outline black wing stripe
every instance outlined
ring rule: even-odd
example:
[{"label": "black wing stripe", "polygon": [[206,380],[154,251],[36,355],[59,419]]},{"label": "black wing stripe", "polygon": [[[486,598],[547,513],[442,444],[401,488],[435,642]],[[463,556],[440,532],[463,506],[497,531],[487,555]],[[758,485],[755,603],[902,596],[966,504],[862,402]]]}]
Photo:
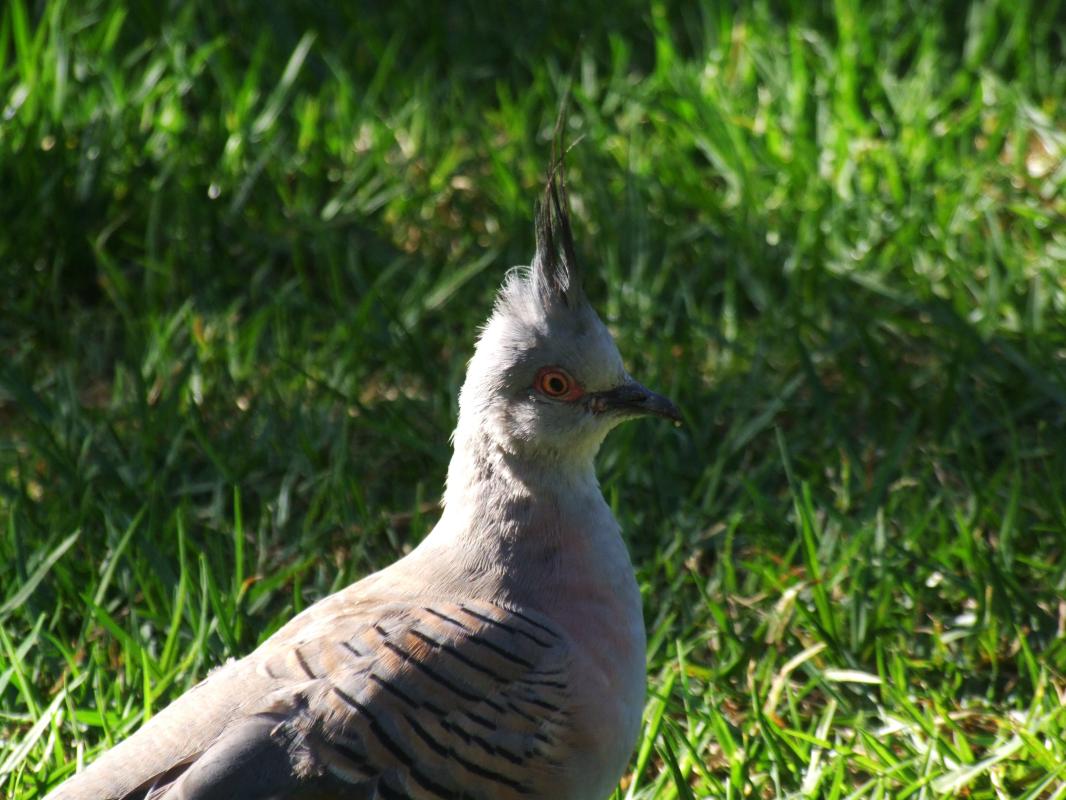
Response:
[{"label": "black wing stripe", "polygon": [[443,729],[458,736],[468,745],[472,743],[478,745],[482,750],[490,755],[501,755],[509,761],[517,765],[525,763],[521,757],[509,750],[501,746],[493,744],[481,736],[469,732],[456,723],[441,719],[440,724]]},{"label": "black wing stripe", "polygon": [[412,729],[426,744],[443,758],[448,758],[454,761],[471,773],[492,781],[496,782],[522,794],[526,794],[530,791],[521,783],[503,774],[479,765],[464,758],[455,752],[453,748],[440,744],[410,715],[405,715],[405,718]]},{"label": "black wing stripe", "polygon": [[[552,638],[559,641],[562,637],[555,631],[531,618],[527,615],[517,610],[509,609],[509,613],[547,634]],[[528,636],[533,637],[529,634],[525,634]]]},{"label": "black wing stripe", "polygon": [[449,713],[444,709],[430,701],[423,701],[422,705],[427,710],[436,715],[442,717]]},{"label": "black wing stripe", "polygon": [[538,698],[526,696],[512,698],[517,701],[542,708],[547,711],[555,713],[563,711],[561,707]]},{"label": "black wing stripe", "polygon": [[347,641],[338,642],[339,646],[348,651],[349,653],[357,658],[363,658],[363,653],[359,652],[356,648]]},{"label": "black wing stripe", "polygon": [[525,678],[520,680],[519,682],[526,685],[534,686],[538,686],[563,690],[568,689],[568,685],[560,681],[544,680],[538,680]]},{"label": "black wing stripe", "polygon": [[307,677],[314,680],[319,677],[312,669],[298,646],[293,648],[293,653],[300,667]]},{"label": "black wing stripe", "polygon": [[506,702],[506,708],[523,718],[527,721],[535,724],[539,722],[539,720],[518,707],[512,702]]},{"label": "black wing stripe", "polygon": [[432,794],[445,800],[458,800],[463,796],[432,780],[417,769],[412,769],[410,772],[411,777],[424,789]]},{"label": "black wing stripe", "polygon": [[466,656],[455,647],[446,643],[439,642],[421,632],[416,629],[412,629],[412,634],[424,642],[449,654],[465,665],[501,683],[507,683],[508,679],[498,674],[492,670]]},{"label": "black wing stripe", "polygon": [[[371,766],[364,756],[353,748],[341,742],[335,741],[328,745],[354,764],[356,768],[371,776],[380,774],[380,771]],[[421,787],[435,796],[447,800],[458,800],[459,796],[445,787],[435,782],[416,768],[410,768],[409,774]],[[382,782],[379,786],[379,792],[384,799],[394,797],[406,800],[406,794]]]},{"label": "black wing stripe", "polygon": [[460,621],[435,609],[428,607],[423,609],[430,614],[463,630],[469,632],[470,628]]},{"label": "black wing stripe", "polygon": [[382,746],[387,750],[406,768],[412,769],[415,763],[413,757],[409,754],[389,735],[373,713],[363,704],[337,687],[333,687],[332,691],[336,694],[346,703],[356,710],[367,720],[370,732],[374,735]]},{"label": "black wing stripe", "polygon": [[488,640],[482,638],[476,634],[471,634],[468,638],[470,641],[486,648],[509,661],[527,669],[532,669],[534,664],[526,659],[516,655]]},{"label": "black wing stripe", "polygon": [[407,705],[416,710],[423,706],[392,683],[382,678],[375,674],[371,673],[369,679],[382,688],[399,699]]},{"label": "black wing stripe", "polygon": [[[528,632],[522,629],[480,613],[473,610],[465,606],[458,607],[466,614],[488,624],[505,631],[512,635],[518,636],[522,636],[532,641],[539,646],[546,649],[551,647],[551,644],[540,639]],[[559,638],[557,634],[552,634],[555,638]],[[515,612],[508,611],[507,613],[515,614]]]},{"label": "black wing stripe", "polygon": [[471,720],[476,723],[492,731],[498,730],[498,726],[490,720],[466,709],[461,712]]},{"label": "black wing stripe", "polygon": [[457,686],[447,678],[412,656],[401,647],[396,645],[389,641],[383,641],[382,646],[396,654],[412,667],[469,703],[483,703],[502,714],[505,709],[499,704]]},{"label": "black wing stripe", "polygon": [[430,749],[443,759],[448,759],[452,758],[454,754],[454,750],[450,747],[437,741],[411,714],[405,714],[404,717],[408,724]]},{"label": "black wing stripe", "polygon": [[330,741],[328,746],[353,763],[357,768],[369,774],[376,774],[376,771],[367,760],[365,755],[355,750],[355,749],[341,741]]}]

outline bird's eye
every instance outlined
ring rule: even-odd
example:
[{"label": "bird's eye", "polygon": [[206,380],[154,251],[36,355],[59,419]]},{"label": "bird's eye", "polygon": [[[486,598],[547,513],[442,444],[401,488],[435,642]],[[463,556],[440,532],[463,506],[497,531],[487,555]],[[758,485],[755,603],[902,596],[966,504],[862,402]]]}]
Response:
[{"label": "bird's eye", "polygon": [[540,370],[536,376],[535,386],[540,392],[549,397],[557,399],[573,399],[580,395],[580,389],[572,378],[563,370],[553,367],[548,367]]}]

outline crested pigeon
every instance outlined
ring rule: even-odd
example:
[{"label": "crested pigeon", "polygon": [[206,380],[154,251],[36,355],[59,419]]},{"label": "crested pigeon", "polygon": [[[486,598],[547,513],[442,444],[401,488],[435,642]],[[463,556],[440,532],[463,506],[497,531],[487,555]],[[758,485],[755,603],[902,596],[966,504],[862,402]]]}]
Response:
[{"label": "crested pigeon", "polygon": [[625,420],[651,414],[680,421],[676,406],[629,377],[612,337],[582,291],[570,228],[565,183],[555,163],[536,214],[536,253],[531,267],[509,271],[477,343],[461,393],[441,519],[420,545],[400,560],[300,612],[250,655],[220,667],[126,739],[52,792],[50,800],[276,800],[362,798],[596,800],[607,796],[621,777],[637,739],[645,691],[645,636],[641,600],[628,553],[594,474],[593,458],[609,430]]}]

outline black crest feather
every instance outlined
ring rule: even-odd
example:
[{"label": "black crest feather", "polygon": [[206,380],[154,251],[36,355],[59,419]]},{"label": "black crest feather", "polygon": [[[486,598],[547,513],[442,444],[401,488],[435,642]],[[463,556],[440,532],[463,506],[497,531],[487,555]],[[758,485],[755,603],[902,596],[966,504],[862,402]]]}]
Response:
[{"label": "black crest feather", "polygon": [[566,152],[561,143],[562,131],[566,115],[566,96],[564,98],[553,133],[551,157],[546,184],[541,200],[537,203],[535,215],[536,250],[532,270],[534,284],[545,305],[561,300],[572,308],[584,301],[569,214],[569,203],[566,184],[564,163]]}]

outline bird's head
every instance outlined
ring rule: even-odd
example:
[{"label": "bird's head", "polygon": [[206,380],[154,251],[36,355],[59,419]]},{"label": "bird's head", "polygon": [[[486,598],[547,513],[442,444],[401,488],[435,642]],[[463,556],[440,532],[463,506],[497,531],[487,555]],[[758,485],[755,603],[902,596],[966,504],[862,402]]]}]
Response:
[{"label": "bird's head", "polygon": [[511,270],[499,291],[492,314],[481,332],[460,396],[460,431],[474,429],[505,451],[524,458],[561,463],[590,463],[608,431],[621,422],[650,414],[680,421],[680,413],[670,400],[645,388],[628,374],[612,336],[584,296],[574,250],[564,184],[554,169],[536,213],[536,252],[531,267]]}]

